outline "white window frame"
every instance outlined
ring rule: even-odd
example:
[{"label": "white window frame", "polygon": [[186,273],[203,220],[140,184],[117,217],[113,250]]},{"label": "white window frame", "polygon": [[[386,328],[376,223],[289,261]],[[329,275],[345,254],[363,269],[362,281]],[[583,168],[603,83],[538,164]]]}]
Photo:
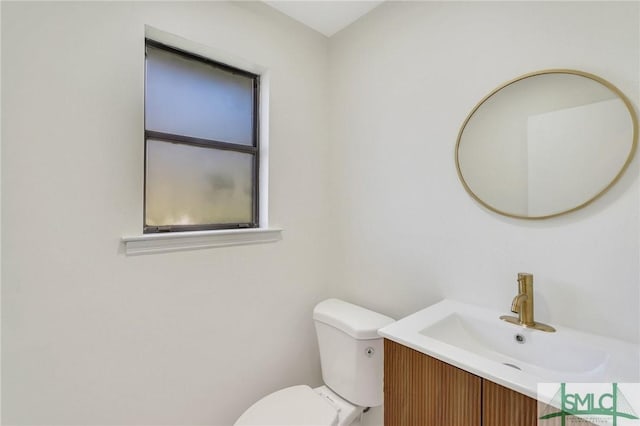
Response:
[{"label": "white window frame", "polygon": [[273,242],[281,239],[281,228],[269,228],[268,207],[269,150],[269,100],[270,74],[268,69],[262,66],[248,62],[230,54],[157,29],[146,25],[142,48],[144,49],[144,39],[150,39],[166,45],[198,55],[260,76],[259,95],[259,132],[260,136],[259,153],[258,201],[259,207],[258,217],[259,223],[257,228],[162,233],[125,236],[121,238],[127,255],[142,254],[225,246]]}]

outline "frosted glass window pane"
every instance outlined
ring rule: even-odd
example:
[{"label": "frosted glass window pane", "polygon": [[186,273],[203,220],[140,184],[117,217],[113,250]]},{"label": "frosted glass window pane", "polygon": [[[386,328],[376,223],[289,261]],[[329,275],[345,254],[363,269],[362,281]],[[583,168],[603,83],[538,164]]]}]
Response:
[{"label": "frosted glass window pane", "polygon": [[232,73],[205,63],[148,45],[146,63],[146,88],[145,117],[147,130],[201,138],[246,145],[253,145],[253,107],[254,99],[253,78]]},{"label": "frosted glass window pane", "polygon": [[167,142],[156,140],[147,140],[146,196],[146,226],[218,224],[231,223],[253,223],[253,205],[252,201],[253,183],[252,179],[254,155],[250,154]]}]

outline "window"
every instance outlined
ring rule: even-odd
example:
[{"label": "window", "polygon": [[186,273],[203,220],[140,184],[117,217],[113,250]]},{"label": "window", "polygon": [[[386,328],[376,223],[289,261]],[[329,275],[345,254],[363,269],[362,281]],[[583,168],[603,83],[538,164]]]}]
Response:
[{"label": "window", "polygon": [[258,228],[259,152],[258,112],[259,76],[236,68],[147,39],[146,44],[145,107],[145,176],[144,233],[217,229]]}]

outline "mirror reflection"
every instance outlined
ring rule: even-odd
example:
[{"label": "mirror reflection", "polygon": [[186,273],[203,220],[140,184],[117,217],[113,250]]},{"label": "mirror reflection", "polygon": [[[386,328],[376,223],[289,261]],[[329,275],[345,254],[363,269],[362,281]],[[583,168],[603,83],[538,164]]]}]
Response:
[{"label": "mirror reflection", "polygon": [[469,193],[485,207],[507,216],[537,219],[555,216],[583,207],[600,195],[616,182],[632,158],[637,140],[637,120],[629,100],[613,85],[593,75],[571,70],[549,70],[526,75],[507,83],[495,90],[479,103],[464,122],[458,138],[456,150],[456,163],[461,181]]}]

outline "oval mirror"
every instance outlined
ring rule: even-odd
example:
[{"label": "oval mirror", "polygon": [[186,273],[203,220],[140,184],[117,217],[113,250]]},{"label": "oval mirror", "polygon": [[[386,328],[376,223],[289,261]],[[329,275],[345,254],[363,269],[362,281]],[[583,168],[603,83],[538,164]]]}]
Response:
[{"label": "oval mirror", "polygon": [[521,76],[500,86],[484,98],[471,112],[464,122],[459,133],[456,148],[456,164],[459,176],[466,190],[480,203],[491,210],[511,217],[537,219],[552,217],[584,207],[601,195],[618,180],[632,159],[637,144],[638,124],[632,105],[626,96],[612,84],[594,75],[574,70],[545,70]]}]

